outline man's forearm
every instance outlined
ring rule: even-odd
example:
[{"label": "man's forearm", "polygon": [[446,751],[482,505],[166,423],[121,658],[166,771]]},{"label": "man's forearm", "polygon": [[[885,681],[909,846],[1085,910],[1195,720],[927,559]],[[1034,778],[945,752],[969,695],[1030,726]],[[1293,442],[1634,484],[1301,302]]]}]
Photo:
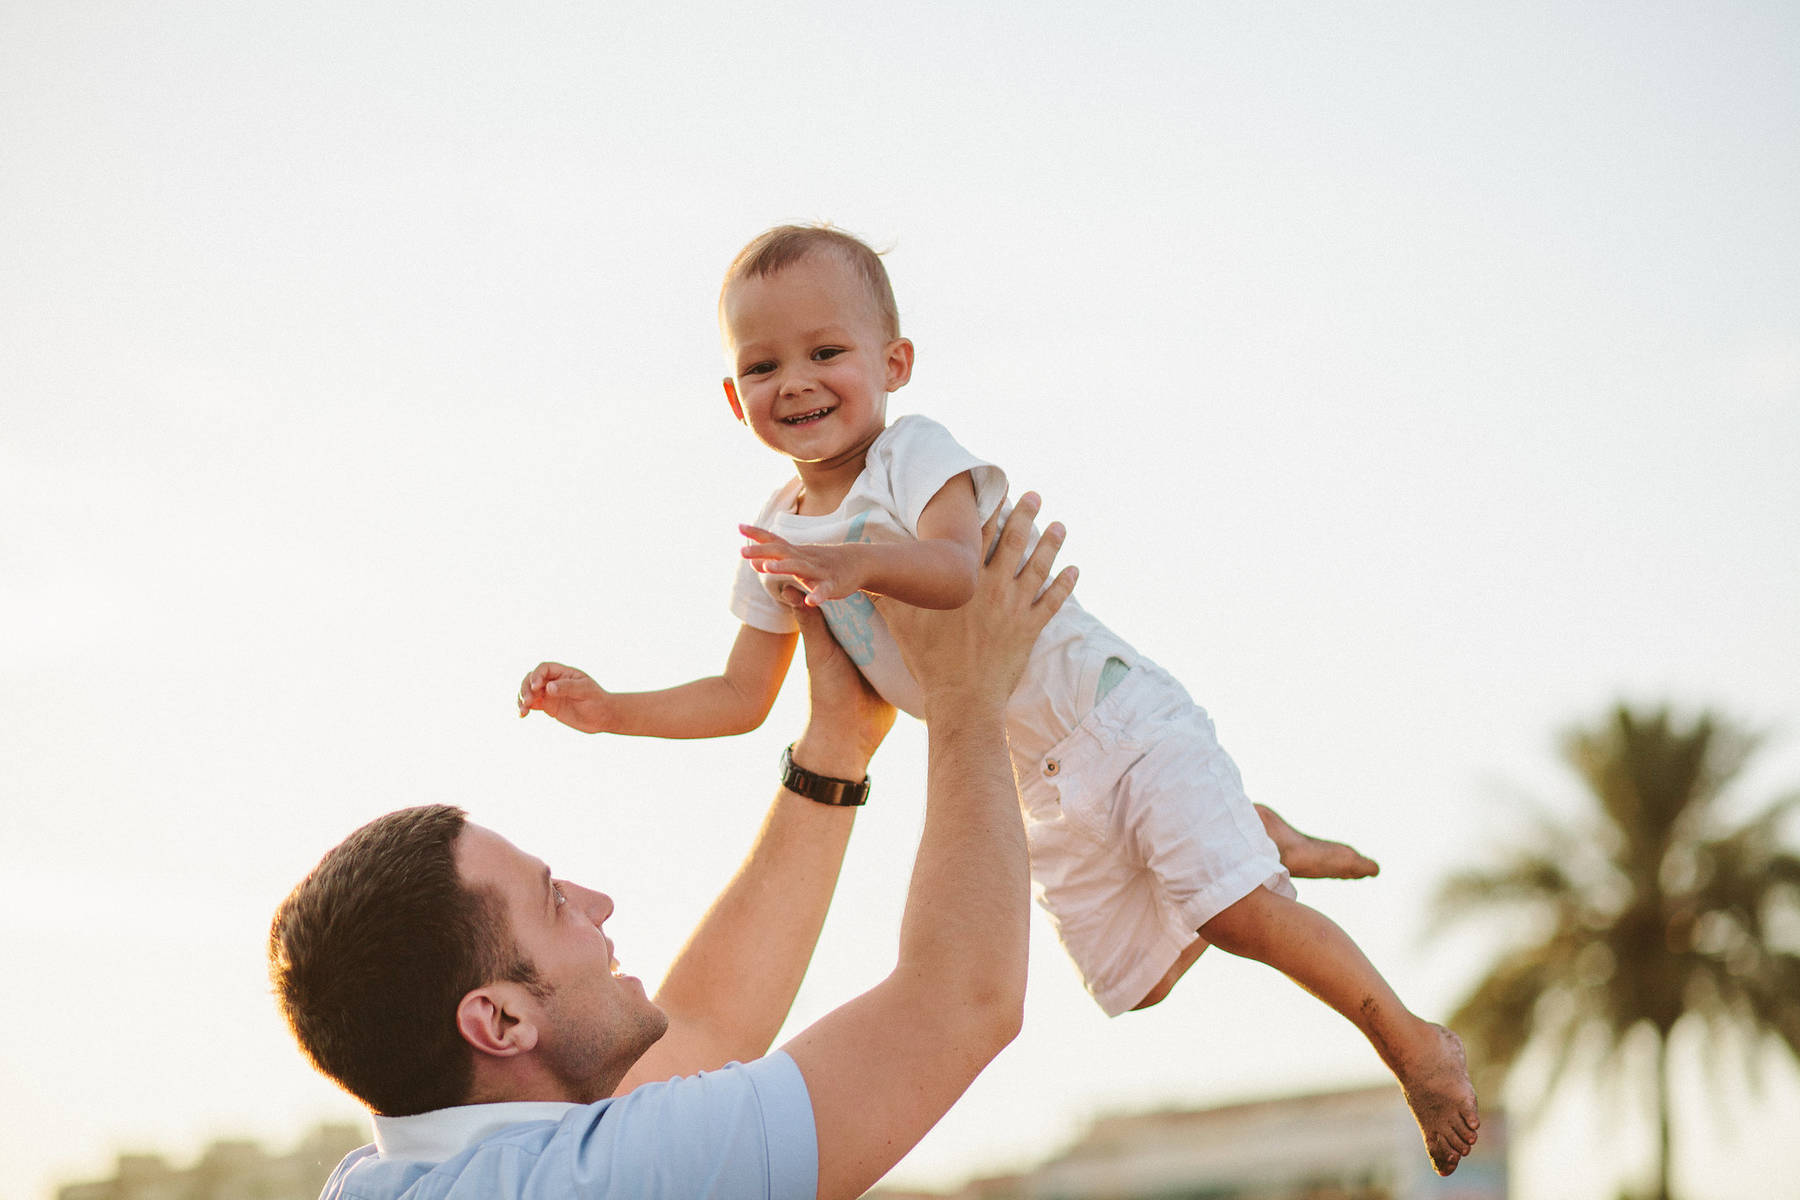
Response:
[{"label": "man's forearm", "polygon": [[[627,1089],[643,1081],[717,1067],[733,1060],[748,1061],[766,1052],[787,1016],[817,942],[835,888],[856,810],[817,803],[780,789],[747,856],[678,955],[655,998],[670,1018],[670,1031],[626,1081]],[[870,753],[853,732],[811,726],[794,747],[794,762],[818,774],[854,779],[865,777]]]},{"label": "man's forearm", "polygon": [[1025,986],[1029,888],[1027,851],[1001,711],[987,707],[942,710],[931,717],[926,820],[902,924],[899,969],[930,980],[945,1009],[953,1009],[952,995],[965,1004],[994,1006],[1003,1026],[1007,1007],[1021,1004]]}]

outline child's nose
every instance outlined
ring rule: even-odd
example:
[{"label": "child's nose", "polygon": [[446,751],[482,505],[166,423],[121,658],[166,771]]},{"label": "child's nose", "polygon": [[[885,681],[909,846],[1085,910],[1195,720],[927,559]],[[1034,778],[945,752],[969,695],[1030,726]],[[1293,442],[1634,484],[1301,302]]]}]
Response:
[{"label": "child's nose", "polygon": [[783,396],[798,394],[811,389],[810,373],[803,368],[797,366],[784,369],[780,382],[780,392]]}]

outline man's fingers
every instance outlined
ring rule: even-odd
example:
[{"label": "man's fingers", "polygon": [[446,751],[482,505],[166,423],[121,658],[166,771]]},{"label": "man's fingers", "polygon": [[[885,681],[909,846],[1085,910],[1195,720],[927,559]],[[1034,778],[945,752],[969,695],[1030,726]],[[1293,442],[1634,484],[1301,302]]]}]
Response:
[{"label": "man's fingers", "polygon": [[1006,518],[994,550],[989,556],[989,562],[997,555],[1005,555],[1002,563],[1017,563],[1022,555],[1024,545],[1034,518],[1041,505],[1041,499],[1036,492],[1027,492],[1021,498]]},{"label": "man's fingers", "polygon": [[1027,578],[1033,585],[1033,596],[1048,577],[1066,536],[1066,528],[1059,522],[1054,522],[1045,529],[1031,553],[1019,569],[1019,574]]},{"label": "man's fingers", "polygon": [[980,546],[982,550],[982,566],[987,565],[991,561],[998,544],[998,533],[1000,528],[1002,514],[1006,509],[1007,496],[1003,495],[1000,502],[984,523],[980,532]]},{"label": "man's fingers", "polygon": [[1064,568],[1035,601],[1034,608],[1046,624],[1054,616],[1071,594],[1078,579],[1079,569],[1072,565]]}]

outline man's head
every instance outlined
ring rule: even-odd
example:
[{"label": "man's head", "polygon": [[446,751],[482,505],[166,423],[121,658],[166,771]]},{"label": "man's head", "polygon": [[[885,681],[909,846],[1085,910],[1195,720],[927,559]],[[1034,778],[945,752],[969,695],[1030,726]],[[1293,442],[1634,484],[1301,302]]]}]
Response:
[{"label": "man's head", "polygon": [[913,344],[901,337],[892,289],[880,258],[860,240],[830,227],[782,226],[762,234],[741,252],[728,269],[719,300],[720,322],[730,374],[723,384],[733,412],[765,444],[799,463],[832,464],[858,456],[885,426],[885,396],[909,381],[913,358]]},{"label": "man's head", "polygon": [[[611,1057],[642,1054],[648,1027],[663,1019],[635,982],[609,973],[611,948],[598,926],[612,906],[603,895],[549,882],[546,870],[451,806],[426,806],[389,813],[358,830],[331,851],[280,906],[270,927],[269,966],[283,1013],[313,1064],[380,1114],[407,1115],[483,1099],[564,1099],[599,1086],[562,1061],[563,1057],[611,1059],[594,1048],[621,1041]],[[606,1008],[593,1028],[591,993],[624,993],[626,1002]],[[549,1092],[503,1095],[516,1079]],[[566,951],[571,945],[585,950],[585,962]]]}]

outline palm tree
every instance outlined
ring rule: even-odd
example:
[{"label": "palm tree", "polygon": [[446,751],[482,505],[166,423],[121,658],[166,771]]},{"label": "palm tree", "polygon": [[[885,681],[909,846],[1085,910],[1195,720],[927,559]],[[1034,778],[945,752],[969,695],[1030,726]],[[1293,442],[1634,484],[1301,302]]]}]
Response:
[{"label": "palm tree", "polygon": [[1679,1023],[1694,1023],[1711,1038],[1731,1030],[1748,1032],[1752,1053],[1773,1036],[1800,1058],[1800,956],[1775,944],[1781,913],[1800,914],[1800,856],[1780,846],[1781,820],[1800,803],[1800,792],[1784,796],[1747,821],[1729,825],[1720,801],[1760,740],[1710,712],[1682,724],[1667,710],[1636,710],[1621,704],[1593,726],[1572,728],[1564,737],[1562,751],[1598,804],[1598,811],[1576,825],[1537,816],[1524,835],[1488,866],[1459,872],[1445,881],[1437,897],[1442,920],[1455,921],[1485,912],[1536,918],[1530,932],[1502,954],[1451,1018],[1488,1083],[1502,1082],[1529,1044],[1550,1052],[1551,1074],[1543,1094],[1553,1091],[1578,1047],[1601,1046],[1603,1067],[1615,1066],[1647,1031],[1654,1049],[1657,1200],[1668,1200],[1670,1125],[1668,1054],[1670,1034]]}]

